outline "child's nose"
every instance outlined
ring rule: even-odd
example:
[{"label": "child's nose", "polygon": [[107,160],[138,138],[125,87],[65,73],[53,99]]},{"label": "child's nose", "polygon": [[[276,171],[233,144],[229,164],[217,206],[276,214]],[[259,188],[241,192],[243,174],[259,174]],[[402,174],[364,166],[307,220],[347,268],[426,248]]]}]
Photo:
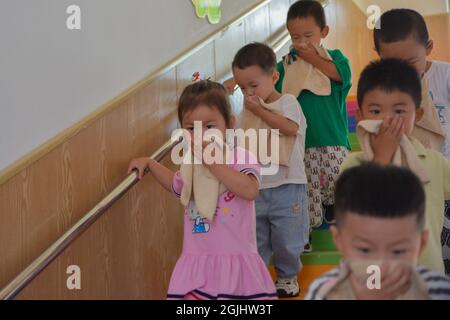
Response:
[{"label": "child's nose", "polygon": [[307,39],[305,37],[301,37],[297,39],[296,38],[295,44],[298,46],[303,46],[307,43]]},{"label": "child's nose", "polygon": [[396,115],[390,112],[380,112],[378,116],[379,118],[377,119],[388,120],[392,119],[392,118]]},{"label": "child's nose", "polygon": [[397,118],[398,117],[400,116],[394,112],[391,112],[387,114],[386,115],[384,118],[388,118],[387,119],[392,121],[393,120]]}]

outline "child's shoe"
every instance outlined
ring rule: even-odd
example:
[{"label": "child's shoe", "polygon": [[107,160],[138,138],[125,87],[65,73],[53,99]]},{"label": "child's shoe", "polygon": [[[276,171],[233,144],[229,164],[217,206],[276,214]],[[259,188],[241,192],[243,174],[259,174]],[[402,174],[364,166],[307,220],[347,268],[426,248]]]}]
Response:
[{"label": "child's shoe", "polygon": [[298,297],[300,293],[299,286],[297,281],[297,277],[293,277],[295,278],[284,279],[280,278],[276,280],[275,284],[279,298],[291,298]]},{"label": "child's shoe", "polygon": [[303,253],[311,253],[313,251],[311,243],[309,243],[311,242],[307,243],[304,247]]},{"label": "child's shoe", "polygon": [[310,230],[309,235],[309,240],[308,242],[304,247],[303,253],[311,253],[313,251],[312,244],[312,234],[311,236],[312,230]]},{"label": "child's shoe", "polygon": [[327,224],[332,225],[336,223],[336,221],[334,215],[334,205],[325,205],[323,206],[324,214],[324,220]]}]

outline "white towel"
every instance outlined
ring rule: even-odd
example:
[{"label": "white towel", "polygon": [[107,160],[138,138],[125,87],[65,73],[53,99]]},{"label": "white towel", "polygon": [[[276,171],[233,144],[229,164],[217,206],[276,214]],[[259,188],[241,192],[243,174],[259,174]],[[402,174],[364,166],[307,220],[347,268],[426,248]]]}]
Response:
[{"label": "white towel", "polygon": [[[183,186],[181,194],[181,203],[186,207],[188,206],[191,200],[194,200],[199,213],[210,221],[213,221],[216,210],[218,199],[220,195],[227,191],[226,187],[221,183],[217,179],[203,164],[194,164],[194,158],[189,149],[189,154],[185,155],[185,159],[190,161],[181,165],[180,171],[183,182]],[[230,149],[228,145],[223,144],[224,153],[228,162],[230,158]],[[217,140],[212,143],[219,143]]]},{"label": "white towel", "polygon": [[[283,80],[282,93],[285,94],[291,94],[298,98],[303,90],[308,90],[317,95],[322,96],[329,96],[331,93],[331,79],[312,65],[299,57],[296,53],[295,49],[291,49],[291,53],[286,56],[284,60],[284,65],[285,75]],[[321,46],[320,47],[314,46],[321,57],[331,61],[332,59],[327,50]]]},{"label": "white towel", "polygon": [[[280,134],[278,135],[279,143],[279,150],[271,150],[272,140],[272,134],[271,132],[272,128],[260,118],[256,116],[250,111],[244,109],[243,122],[244,130],[252,129],[259,130],[267,130],[268,132],[267,141],[259,141],[259,135],[257,135],[257,146],[259,147],[252,150],[258,149],[257,156],[259,162],[265,164],[273,163],[274,164],[288,167],[290,162],[295,142],[296,142],[297,136],[287,136]],[[276,114],[283,116],[279,111],[275,110],[268,104],[266,104],[260,97],[260,102],[262,107]],[[260,152],[259,148],[260,142],[267,143],[267,152]],[[278,151],[279,156],[274,158],[273,153]],[[244,142],[248,144],[249,140]],[[267,158],[265,157],[265,153],[267,153]]]},{"label": "white towel", "polygon": [[[406,167],[413,171],[420,179],[424,183],[430,182],[430,179],[417,155],[416,150],[406,135],[404,135],[401,140],[399,147],[395,153],[392,164],[399,166]],[[357,130],[357,134],[365,160],[372,161],[374,157],[374,153],[371,146],[370,136],[374,134],[378,134],[382,121],[380,120],[366,120],[358,123]]]}]

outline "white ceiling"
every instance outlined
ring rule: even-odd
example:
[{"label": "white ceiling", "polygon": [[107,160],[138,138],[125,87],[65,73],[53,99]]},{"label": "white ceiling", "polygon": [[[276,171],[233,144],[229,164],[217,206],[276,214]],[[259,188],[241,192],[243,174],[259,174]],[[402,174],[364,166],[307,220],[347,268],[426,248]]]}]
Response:
[{"label": "white ceiling", "polygon": [[372,5],[377,5],[381,8],[382,12],[395,8],[408,8],[413,9],[425,16],[447,13],[450,13],[450,0],[389,0],[353,0],[362,11],[366,12],[367,8]]}]

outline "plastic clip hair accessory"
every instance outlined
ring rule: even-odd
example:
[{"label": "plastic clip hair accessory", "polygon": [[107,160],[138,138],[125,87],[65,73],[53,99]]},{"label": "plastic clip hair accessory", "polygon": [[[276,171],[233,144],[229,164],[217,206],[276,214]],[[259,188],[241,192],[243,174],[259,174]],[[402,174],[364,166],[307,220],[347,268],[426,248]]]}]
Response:
[{"label": "plastic clip hair accessory", "polygon": [[202,81],[211,81],[211,78],[209,77],[205,79],[202,79],[201,73],[197,71],[198,72],[194,72],[193,76],[192,74],[192,80],[191,78],[192,83],[196,83]]},{"label": "plastic clip hair accessory", "polygon": [[201,81],[201,76],[200,72],[195,72],[192,76],[192,83],[196,83]]}]

